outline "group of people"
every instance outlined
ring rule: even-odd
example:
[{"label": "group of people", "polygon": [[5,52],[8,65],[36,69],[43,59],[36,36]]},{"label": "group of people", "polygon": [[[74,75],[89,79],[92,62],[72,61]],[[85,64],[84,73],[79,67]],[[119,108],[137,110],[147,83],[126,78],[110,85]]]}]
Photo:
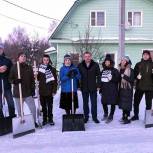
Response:
[{"label": "group of people", "polygon": [[[83,60],[78,66],[74,66],[70,55],[64,55],[64,63],[60,70],[61,94],[60,104],[60,108],[65,109],[66,113],[70,114],[72,107],[72,98],[71,94],[72,92],[71,81],[73,78],[74,84],[74,108],[75,112],[78,107],[78,103],[77,90],[80,90],[82,93],[83,102],[84,118],[84,122],[87,123],[89,119],[89,96],[91,103],[91,110],[92,118],[95,123],[100,123],[97,117],[97,92],[99,92],[101,96],[101,101],[104,113],[103,116],[102,121],[105,121],[105,123],[110,123],[113,119],[113,118],[117,104],[122,111],[122,116],[120,122],[123,124],[128,124],[132,121],[139,120],[139,105],[144,94],[145,94],[146,110],[150,110],[152,108],[153,90],[153,64],[149,50],[145,50],[142,54],[142,60],[135,65],[134,69],[131,68],[132,63],[129,57],[127,56],[122,57],[119,65],[117,70],[115,67],[115,63],[111,57],[111,55],[107,54],[102,64],[102,70],[101,72],[99,66],[92,58],[92,54],[89,52],[85,52],[83,55]],[[132,110],[132,106],[134,106],[134,116],[130,118],[130,113]],[[135,86],[134,101],[133,105],[133,94],[134,88]],[[108,106],[108,105],[110,105],[110,111]]]},{"label": "group of people", "polygon": [[[101,101],[104,112],[102,120],[107,123],[112,122],[115,110],[117,104],[121,110],[122,108],[123,114],[121,120],[122,124],[127,124],[135,120],[139,120],[139,105],[142,98],[143,94],[145,94],[146,104],[146,109],[150,110],[152,106],[153,90],[153,64],[149,50],[145,50],[142,55],[142,60],[135,65],[134,71],[131,67],[132,63],[128,56],[123,56],[117,70],[115,67],[115,63],[109,54],[107,54],[102,64],[102,72],[99,66],[92,58],[92,54],[89,52],[85,52],[83,55],[83,60],[77,67],[73,64],[71,56],[67,54],[64,56],[64,60],[63,65],[60,70],[59,78],[61,89],[60,101],[59,107],[65,110],[66,114],[69,115],[72,113],[76,113],[76,111],[79,106],[77,91],[79,90],[82,92],[83,104],[84,118],[84,122],[87,123],[89,119],[89,115],[90,111],[89,106],[89,96],[91,103],[91,110],[92,118],[95,123],[99,123],[100,122],[97,117],[97,92],[99,92],[101,96]],[[19,116],[21,115],[20,102],[19,84],[21,84],[22,90],[23,101],[27,104],[33,116],[36,128],[38,126],[36,116],[36,108],[34,100],[35,92],[35,79],[39,80],[39,92],[40,102],[42,107],[43,117],[43,125],[49,124],[54,126],[53,115],[53,98],[57,91],[58,82],[56,69],[52,65],[49,55],[43,55],[42,62],[39,66],[37,73],[34,73],[32,67],[26,63],[26,55],[24,52],[20,52],[17,57],[20,67],[20,72],[21,78],[18,78],[18,71],[17,64],[13,65],[10,59],[7,58],[4,53],[4,48],[3,44],[0,44],[0,118],[5,117],[3,112],[2,83],[4,84],[4,95],[8,105],[9,115],[11,118],[16,117],[15,110],[14,102],[15,102],[17,110]],[[133,93],[134,83],[136,87],[134,97],[134,116],[130,119],[130,113],[132,110]],[[74,112],[72,112],[72,106],[74,106]],[[112,105],[111,106],[109,111],[108,105]],[[73,100],[74,105],[71,104]],[[12,88],[11,83],[13,86],[13,91]]]}]

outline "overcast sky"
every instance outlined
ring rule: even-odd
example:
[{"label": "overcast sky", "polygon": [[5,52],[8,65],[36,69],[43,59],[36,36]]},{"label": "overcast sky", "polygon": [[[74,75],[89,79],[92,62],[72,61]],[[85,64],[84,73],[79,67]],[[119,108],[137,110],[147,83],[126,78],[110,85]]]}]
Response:
[{"label": "overcast sky", "polygon": [[[50,19],[47,19],[37,15],[30,13],[19,8],[9,4],[1,0],[0,1],[0,36],[2,39],[2,40],[6,39],[8,34],[11,33],[14,27],[20,26],[24,28],[25,28],[28,33],[29,34],[33,36],[35,33],[39,33],[40,37],[44,37],[47,36],[48,32],[49,24],[51,21]],[[6,0],[8,1],[21,6],[23,7],[39,13],[50,17],[53,18],[61,20],[67,12],[74,2],[76,0]],[[7,18],[8,17],[1,16],[3,15],[19,20],[23,21],[36,26],[39,26],[43,29],[41,29],[24,24]]]}]

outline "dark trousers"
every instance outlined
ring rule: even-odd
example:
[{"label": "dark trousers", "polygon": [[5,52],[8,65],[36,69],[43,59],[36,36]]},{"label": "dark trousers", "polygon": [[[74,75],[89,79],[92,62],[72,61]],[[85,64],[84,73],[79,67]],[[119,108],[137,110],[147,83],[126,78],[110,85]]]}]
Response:
[{"label": "dark trousers", "polygon": [[122,118],[125,119],[127,119],[130,115],[130,111],[123,110]]},{"label": "dark trousers", "polygon": [[[15,115],[15,111],[14,102],[11,90],[7,89],[9,90],[5,90],[4,92],[4,96],[6,100],[8,105],[9,115],[10,117],[14,117]],[[2,97],[2,93],[0,93],[0,117],[4,117],[3,111],[2,110],[3,106],[2,101],[3,101]]]},{"label": "dark trousers", "polygon": [[146,108],[146,110],[150,110],[152,107],[152,100],[153,96],[152,95],[152,91],[148,91],[136,90],[134,96],[134,115],[137,116],[139,115],[139,107],[141,100],[143,96],[143,94],[145,94]]},{"label": "dark trousers", "polygon": [[53,118],[53,97],[51,96],[40,96],[40,100],[42,108],[43,116],[43,121],[47,121],[47,118],[50,122]]},{"label": "dark trousers", "polygon": [[89,118],[89,97],[90,95],[91,105],[91,109],[92,117],[93,119],[97,119],[97,91],[92,91],[94,92],[82,92],[83,100],[83,104],[84,114],[85,118]]},{"label": "dark trousers", "polygon": [[[104,115],[107,116],[108,114],[108,105],[106,104],[101,104],[103,105]],[[115,105],[111,105],[111,107],[110,114],[108,115],[113,116],[114,115],[115,109]]]}]

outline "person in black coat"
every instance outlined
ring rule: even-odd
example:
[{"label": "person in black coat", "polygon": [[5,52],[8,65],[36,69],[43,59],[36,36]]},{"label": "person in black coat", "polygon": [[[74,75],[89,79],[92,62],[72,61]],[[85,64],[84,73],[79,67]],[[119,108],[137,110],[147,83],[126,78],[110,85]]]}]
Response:
[{"label": "person in black coat", "polygon": [[91,111],[93,120],[95,123],[99,123],[99,120],[97,118],[97,90],[99,90],[100,86],[100,69],[98,64],[92,60],[92,54],[89,52],[85,52],[83,56],[84,60],[78,66],[81,76],[81,88],[83,99],[83,105],[85,120],[84,118],[85,123],[87,123],[89,118],[89,96],[90,94],[91,104]]},{"label": "person in black coat", "polygon": [[[117,104],[118,92],[118,85],[120,77],[118,70],[115,68],[114,67],[114,62],[109,54],[107,54],[105,59],[103,63],[102,62],[103,69],[101,73],[101,85],[100,94],[102,95],[102,99],[101,100],[104,111],[104,115],[102,121],[105,121],[107,123],[111,122],[113,119],[114,114],[115,110],[115,105]],[[108,111],[108,105],[111,105],[111,109],[110,114]]]},{"label": "person in black coat", "polygon": [[150,110],[152,108],[153,90],[153,63],[151,57],[150,51],[146,50],[144,50],[142,56],[142,60],[135,65],[134,71],[134,75],[136,82],[136,88],[134,96],[134,115],[131,119],[132,121],[139,120],[139,105],[144,94],[145,94],[146,108],[146,110]]},{"label": "person in black coat", "polygon": [[0,44],[0,118],[5,116],[4,115],[2,109],[3,105],[2,107],[2,80],[3,82],[4,92],[4,96],[6,99],[8,106],[9,111],[9,115],[10,117],[14,117],[16,116],[15,114],[15,110],[13,98],[11,90],[11,85],[8,79],[8,78],[12,64],[11,60],[7,58],[6,57],[4,53],[4,48],[3,44]]},{"label": "person in black coat", "polygon": [[53,116],[53,98],[57,91],[57,77],[56,72],[57,72],[55,68],[53,66],[52,68],[52,63],[50,59],[49,55],[43,55],[42,63],[39,67],[38,72],[38,76],[37,76],[39,83],[39,90],[40,100],[42,108],[43,116],[43,125],[46,125],[48,122],[50,125],[54,125]]},{"label": "person in black coat", "polygon": [[126,124],[130,123],[130,119],[128,117],[130,116],[130,112],[132,109],[133,92],[134,76],[134,72],[132,68],[131,67],[131,63],[132,65],[131,61],[128,56],[123,56],[125,57],[122,57],[121,63],[119,64],[119,68],[121,79],[120,79],[119,96],[119,108],[122,109],[123,113],[121,121],[121,123]]}]

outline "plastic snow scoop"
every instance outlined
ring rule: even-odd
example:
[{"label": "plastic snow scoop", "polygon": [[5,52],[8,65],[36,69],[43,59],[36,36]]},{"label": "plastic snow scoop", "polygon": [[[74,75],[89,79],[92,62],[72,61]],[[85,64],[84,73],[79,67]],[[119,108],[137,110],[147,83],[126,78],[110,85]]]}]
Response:
[{"label": "plastic snow scoop", "polygon": [[149,128],[153,127],[153,110],[145,110],[145,121],[144,119],[145,124],[145,128]]},{"label": "plastic snow scoop", "polygon": [[34,98],[37,98],[38,105],[37,108],[37,119],[38,125],[41,129],[42,127],[42,121],[43,123],[42,119],[42,115],[43,117],[42,112],[42,108],[40,103],[39,90],[39,82],[37,76],[37,74],[38,70],[36,66],[36,62],[34,59],[34,70],[35,78],[36,92],[36,97]]},{"label": "plastic snow scoop", "polygon": [[[21,115],[19,117],[13,118],[13,138],[15,138],[26,135],[27,134],[29,134],[35,132],[35,127],[34,120],[32,114],[24,115],[23,105],[23,101],[22,92],[21,83],[19,83],[19,89],[20,101],[20,105]],[[18,61],[17,63],[18,79],[21,79],[20,70],[20,66]]]},{"label": "plastic snow scoop", "polygon": [[72,103],[71,114],[69,115],[63,115],[63,121],[62,128],[62,132],[69,131],[85,131],[84,119],[84,115],[82,114],[75,114],[74,109],[74,97],[73,82],[73,76],[71,79],[72,96]]},{"label": "plastic snow scoop", "polygon": [[7,113],[8,110],[5,102],[4,91],[4,82],[2,78],[1,82],[2,80],[1,85],[2,83],[2,106],[4,117],[0,118],[0,136],[7,134],[12,132],[12,118],[8,116],[7,115],[6,117]]}]

